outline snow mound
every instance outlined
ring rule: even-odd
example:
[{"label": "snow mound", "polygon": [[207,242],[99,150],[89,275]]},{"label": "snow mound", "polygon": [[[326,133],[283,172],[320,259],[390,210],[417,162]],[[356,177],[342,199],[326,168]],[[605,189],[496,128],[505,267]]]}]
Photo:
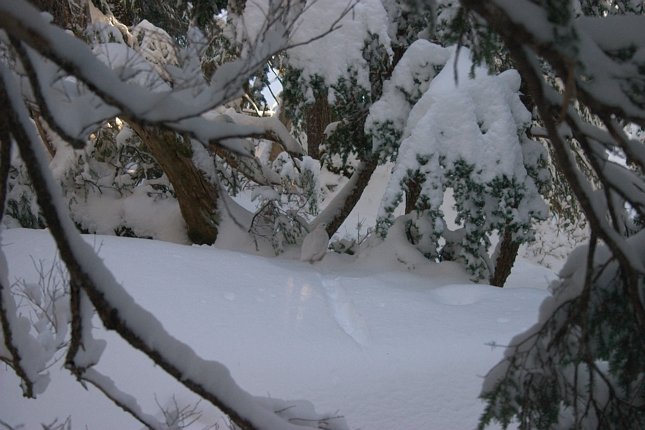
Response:
[{"label": "snow mound", "polygon": [[[540,302],[548,295],[546,282],[531,284],[541,288],[500,288],[465,283],[463,272],[454,265],[436,265],[433,277],[382,265],[383,260],[350,262],[332,253],[316,266],[298,261],[265,258],[203,246],[187,246],[156,241],[102,236],[85,236],[135,301],[156,315],[171,334],[185,341],[202,357],[219,361],[227,367],[239,385],[254,395],[274,399],[305,399],[330,419],[329,426],[343,425],[342,417],[351,429],[435,428],[456,429],[474,428],[484,406],[478,398],[483,376],[502,356],[503,348],[490,348],[490,344],[505,344],[517,333],[534,323]],[[50,370],[51,382],[47,391],[36,400],[23,399],[15,376],[5,367],[0,368],[0,384],[3,388],[0,417],[11,426],[33,428],[71,415],[75,428],[110,429],[138,429],[142,427],[93,389],[86,391],[57,363]],[[108,344],[97,370],[111,377],[118,387],[136,397],[144,411],[164,420],[159,405],[194,405],[198,399],[96,322],[95,336]],[[13,229],[3,231],[2,243],[11,282],[23,278],[32,285],[37,279],[32,260],[52,261],[56,249],[47,231]],[[219,422],[220,428],[227,426],[219,413],[204,402],[197,405],[203,414],[188,429],[202,429]],[[313,410],[308,402],[279,403],[306,421]]]}]

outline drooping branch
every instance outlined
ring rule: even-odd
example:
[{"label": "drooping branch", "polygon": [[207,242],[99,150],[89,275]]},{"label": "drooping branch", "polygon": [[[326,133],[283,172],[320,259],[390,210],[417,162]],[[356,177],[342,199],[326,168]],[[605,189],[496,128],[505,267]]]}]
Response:
[{"label": "drooping branch", "polygon": [[166,428],[152,416],[143,412],[136,399],[118,389],[112,380],[93,368],[94,362],[81,359],[81,355],[92,349],[102,351],[104,346],[91,337],[91,321],[93,309],[87,297],[78,284],[72,279],[70,288],[71,335],[65,362],[66,367],[82,384],[89,383],[99,390],[119,407],[128,413],[148,428],[154,430],[162,430]]},{"label": "drooping branch", "polygon": [[[164,93],[150,93],[147,89],[127,84],[121,80],[105,65],[98,60],[85,43],[67,34],[61,29],[45,21],[34,7],[24,0],[17,0],[9,4],[5,2],[0,4],[0,26],[12,36],[22,41],[61,67],[68,73],[83,82],[94,93],[101,97],[108,104],[119,108],[126,117],[140,118],[144,122],[152,124],[159,123],[175,123],[176,128],[181,129],[183,120],[196,118],[203,113],[241,95],[240,90],[250,75],[270,57],[285,47],[287,43],[284,24],[278,18],[272,23],[275,27],[266,27],[262,45],[256,46],[252,57],[239,60],[220,67],[212,81],[213,85],[189,103],[182,94]],[[279,16],[286,19],[284,15]]]},{"label": "drooping branch", "polygon": [[[591,135],[585,132],[585,127],[574,112],[569,112],[566,121],[572,131],[575,138],[588,156],[588,161],[606,194],[611,218],[615,230],[619,231],[622,227],[618,225],[622,220],[619,214],[624,212],[624,202],[629,202],[634,210],[641,216],[645,215],[645,183],[641,177],[635,175],[624,167],[610,160],[607,146],[603,141],[596,138],[597,134]],[[623,200],[618,206],[614,205],[610,193],[614,193],[620,196]]]},{"label": "drooping branch", "polygon": [[[136,122],[143,126],[153,126],[185,133],[206,146],[210,144],[227,146],[227,138],[265,135],[269,130],[263,125],[214,124],[201,115],[243,94],[241,89],[253,73],[275,54],[289,47],[288,35],[299,15],[289,10],[291,3],[271,2],[266,15],[267,21],[259,32],[254,44],[247,49],[246,56],[220,67],[211,81],[211,85],[195,97],[189,96],[180,90],[176,91],[153,93],[144,88],[124,82],[96,57],[86,44],[44,20],[35,8],[24,0],[17,0],[10,5],[5,2],[0,3],[0,26],[11,36],[28,45],[42,56],[49,59],[83,84],[107,104],[117,109],[118,115],[130,122]],[[284,133],[280,132],[278,138],[289,148]],[[337,19],[323,35],[336,29]],[[244,152],[244,148],[228,147],[231,151]],[[310,42],[298,40],[297,44]],[[116,114],[110,113],[109,118]]]},{"label": "drooping branch", "polygon": [[299,142],[294,139],[285,125],[276,117],[256,117],[230,112],[222,116],[230,118],[232,123],[261,129],[264,132],[249,135],[249,137],[268,140],[272,141],[279,145],[283,150],[293,156],[301,156],[304,152]]},{"label": "drooping branch", "polygon": [[[24,340],[22,341],[17,337],[30,335],[18,329],[16,324],[17,312],[16,305],[9,287],[7,263],[3,253],[0,253],[0,326],[2,330],[2,338],[8,357],[0,356],[0,361],[4,362],[14,370],[22,382],[24,397],[34,397],[36,393],[34,389],[35,375],[24,365],[23,360],[28,353],[20,346],[24,346]],[[7,112],[8,102],[8,96],[5,88],[0,84],[0,220],[4,213],[8,189],[8,178],[10,163],[12,142],[10,132],[10,112]]]},{"label": "drooping branch", "polygon": [[244,391],[235,383],[226,367],[216,362],[203,360],[187,345],[169,335],[155,317],[136,303],[116,280],[88,244],[83,241],[69,217],[65,206],[60,203],[60,192],[47,167],[47,161],[35,130],[10,72],[0,65],[3,83],[9,102],[4,108],[7,114],[10,133],[14,136],[35,189],[39,204],[70,275],[70,280],[80,286],[91,302],[106,329],[115,331],[134,348],[144,353],[157,365],[188,388],[217,407],[242,429],[294,429],[299,428],[287,422],[258,404],[252,396]]},{"label": "drooping branch", "polygon": [[53,118],[52,113],[53,106],[51,106],[48,98],[44,96],[42,88],[46,84],[39,79],[40,77],[35,68],[27,52],[27,48],[15,37],[10,37],[11,45],[16,52],[21,65],[25,71],[27,77],[37,106],[43,106],[39,110],[38,114],[43,117],[51,129],[59,135],[64,140],[77,149],[85,148],[85,141],[69,133]]},{"label": "drooping branch", "polygon": [[[632,58],[626,61],[614,61],[606,52],[610,47],[603,46],[601,40],[604,34],[615,32],[624,35],[624,29],[631,29],[632,39],[626,42],[624,48],[641,48],[643,42],[638,36],[645,22],[645,16],[618,16],[602,18],[594,18],[584,17],[577,20],[571,19],[568,29],[571,33],[562,38],[562,27],[550,22],[546,12],[540,6],[529,0],[461,0],[462,5],[476,12],[507,42],[514,41],[530,47],[535,53],[549,62],[563,82],[567,82],[570,75],[569,70],[574,66],[575,96],[594,112],[605,112],[645,127],[645,109],[644,102],[635,100],[633,96],[638,96],[638,90],[628,85],[638,67],[638,58]],[[616,45],[610,48],[616,51]],[[570,37],[574,32],[577,37]]]},{"label": "drooping branch", "polygon": [[262,165],[257,158],[247,157],[243,157],[219,147],[210,148],[214,154],[222,158],[230,166],[245,177],[259,185],[280,185],[281,181],[279,175]]},{"label": "drooping branch", "polygon": [[[553,112],[554,106],[549,103],[543,95],[544,90],[541,76],[531,64],[536,64],[528,59],[528,53],[521,48],[513,47],[511,53],[518,64],[523,77],[528,80],[528,84],[543,122],[544,121],[554,148],[559,169],[563,172],[581,206],[592,229],[610,248],[624,270],[629,291],[632,298],[638,298],[639,280],[642,275],[643,270],[638,253],[633,251],[623,236],[609,224],[606,217],[610,211],[608,206],[610,202],[605,199],[598,199],[598,193],[594,193],[591,186],[578,168],[571,150],[565,140],[561,138],[558,126],[555,122]],[[643,331],[645,334],[645,311],[641,301],[638,299],[634,302]]]},{"label": "drooping branch", "polygon": [[[11,323],[10,314],[11,310],[9,301],[13,301],[9,289],[7,273],[0,273],[0,324],[2,331],[2,338],[9,357],[0,356],[0,360],[9,365],[23,382],[25,396],[29,397],[33,397],[33,382],[29,377],[26,371],[21,364],[22,358],[21,352],[18,347],[14,342],[13,335],[14,331]],[[10,165],[11,149],[12,144],[8,130],[7,118],[4,114],[0,116],[0,220],[4,214],[8,185],[8,177]],[[3,89],[0,87],[0,104],[4,105],[7,100]],[[6,262],[2,254],[0,269],[6,270]]]},{"label": "drooping branch", "polygon": [[100,391],[115,404],[151,430],[165,430],[169,427],[158,421],[155,417],[145,413],[141,408],[135,398],[119,389],[110,378],[97,371],[94,367],[85,370],[80,377],[82,381],[90,384]]}]

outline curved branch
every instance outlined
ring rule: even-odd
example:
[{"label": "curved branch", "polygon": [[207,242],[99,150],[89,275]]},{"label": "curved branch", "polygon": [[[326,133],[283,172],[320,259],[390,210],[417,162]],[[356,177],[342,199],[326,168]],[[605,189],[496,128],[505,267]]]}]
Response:
[{"label": "curved branch", "polygon": [[[275,54],[289,48],[288,33],[300,15],[289,13],[289,4],[283,5],[279,2],[271,2],[267,16],[269,20],[264,26],[248,56],[221,66],[213,78],[211,86],[194,98],[189,98],[181,91],[152,93],[144,88],[128,84],[119,79],[110,68],[97,59],[86,44],[44,20],[36,9],[24,0],[16,0],[11,2],[0,2],[0,27],[12,37],[28,45],[41,55],[51,60],[84,84],[107,104],[116,108],[124,119],[142,126],[155,126],[184,133],[206,145],[222,145],[235,152],[244,153],[245,149],[229,146],[228,138],[262,136],[268,133],[278,138],[288,151],[298,151],[283,131],[273,126],[268,130],[266,126],[213,123],[201,115],[243,94],[241,89],[251,75]],[[336,29],[336,22],[350,11],[349,6],[325,34]]]},{"label": "curved branch", "polygon": [[90,383],[114,403],[148,428],[154,430],[164,430],[166,427],[153,417],[143,412],[135,398],[119,390],[110,378],[102,374],[92,367],[95,363],[82,363],[80,356],[81,350],[86,351],[91,348],[98,348],[102,351],[102,345],[92,344],[96,341],[91,337],[91,319],[93,310],[89,301],[79,285],[73,279],[70,283],[70,295],[71,329],[70,341],[65,361],[65,366],[77,379],[81,384]]},{"label": "curved branch", "polygon": [[83,149],[87,143],[83,140],[71,135],[62,127],[57,123],[50,112],[52,107],[43,93],[37,71],[34,67],[24,45],[19,40],[14,37],[10,36],[11,45],[15,50],[18,55],[19,60],[26,73],[32,91],[38,106],[44,107],[39,110],[40,115],[44,118],[48,126],[62,138],[76,149]]},{"label": "curved branch", "polygon": [[[562,27],[550,22],[546,12],[539,6],[528,0],[461,0],[462,4],[484,18],[507,43],[521,41],[523,45],[528,46],[551,64],[563,82],[568,82],[570,67],[575,66],[580,72],[575,74],[575,96],[594,112],[605,112],[610,115],[615,115],[645,127],[645,107],[637,104],[629,98],[626,90],[621,86],[638,66],[636,62],[619,63],[609,57],[594,39],[591,29],[598,30],[597,26],[617,26],[622,23],[602,18],[584,21],[571,21],[571,29],[575,29],[576,37],[557,37],[561,34]],[[625,24],[638,28],[645,25],[645,16],[634,16]],[[604,33],[612,30],[604,27]],[[618,19],[624,17],[612,17]]]},{"label": "curved branch", "polygon": [[[27,371],[22,364],[22,354],[18,345],[14,340],[14,329],[11,317],[15,312],[15,303],[9,289],[6,262],[3,253],[0,257],[0,268],[2,272],[0,276],[0,326],[2,330],[2,338],[10,357],[0,357],[0,361],[3,361],[13,369],[22,382],[24,395],[28,397],[34,397],[34,383],[29,376]],[[0,219],[2,218],[5,209],[8,185],[8,177],[10,166],[11,148],[12,144],[9,132],[9,113],[3,109],[0,118]],[[0,84],[0,106],[8,106],[8,98],[5,90]]]},{"label": "curved branch", "polygon": [[219,363],[202,359],[187,345],[171,336],[154,316],[135,302],[117,281],[88,244],[83,241],[69,217],[66,208],[60,201],[60,192],[47,166],[46,158],[33,125],[30,121],[28,112],[8,72],[0,65],[5,72],[2,76],[10,103],[9,129],[15,138],[35,189],[39,204],[60,252],[61,258],[67,266],[71,280],[81,286],[96,310],[106,329],[116,331],[126,342],[146,355],[157,365],[189,389],[217,407],[242,429],[298,429],[270,411],[260,406],[252,396],[237,385],[226,367]]}]

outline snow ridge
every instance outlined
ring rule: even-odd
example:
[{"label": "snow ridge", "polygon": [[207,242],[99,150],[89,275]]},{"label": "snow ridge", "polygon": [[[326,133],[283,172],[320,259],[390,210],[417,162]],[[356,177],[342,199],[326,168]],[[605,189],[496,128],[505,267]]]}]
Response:
[{"label": "snow ridge", "polygon": [[334,318],[341,329],[361,348],[368,346],[370,343],[370,337],[367,323],[361,314],[357,311],[346,290],[339,281],[340,277],[321,277],[321,282]]}]

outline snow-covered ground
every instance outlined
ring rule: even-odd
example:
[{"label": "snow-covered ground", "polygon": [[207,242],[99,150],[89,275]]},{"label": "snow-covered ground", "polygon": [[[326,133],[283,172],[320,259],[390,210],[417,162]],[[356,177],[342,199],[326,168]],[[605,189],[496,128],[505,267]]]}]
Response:
[{"label": "snow-covered ground", "polygon": [[[520,260],[505,289],[471,283],[455,264],[426,265],[411,272],[396,262],[386,244],[356,259],[331,253],[315,265],[282,258],[266,258],[209,247],[186,246],[155,241],[99,236],[85,236],[125,288],[141,305],[155,313],[170,333],[191,345],[202,357],[225,363],[240,386],[257,396],[310,400],[319,412],[344,416],[351,429],[474,429],[483,406],[478,397],[483,375],[499,360],[504,349],[491,344],[503,345],[536,320],[538,306],[548,293],[546,289],[554,274],[548,270]],[[70,416],[73,429],[138,429],[142,427],[92,388],[84,390],[62,366],[62,359],[51,367],[52,381],[47,391],[35,401],[22,398],[17,379],[5,365],[0,366],[0,420],[14,428],[34,429],[57,418],[59,422]],[[112,334],[105,331],[96,320],[96,336],[109,342],[98,368],[112,377],[121,389],[137,396],[145,411],[162,417],[161,407],[193,405],[196,398]],[[2,231],[2,247],[8,261],[9,280],[37,281],[33,261],[44,260],[47,267],[56,251],[47,231],[12,229]],[[198,406],[203,415],[188,428],[202,429],[219,422],[219,428],[226,428],[219,414],[202,401]]]}]

